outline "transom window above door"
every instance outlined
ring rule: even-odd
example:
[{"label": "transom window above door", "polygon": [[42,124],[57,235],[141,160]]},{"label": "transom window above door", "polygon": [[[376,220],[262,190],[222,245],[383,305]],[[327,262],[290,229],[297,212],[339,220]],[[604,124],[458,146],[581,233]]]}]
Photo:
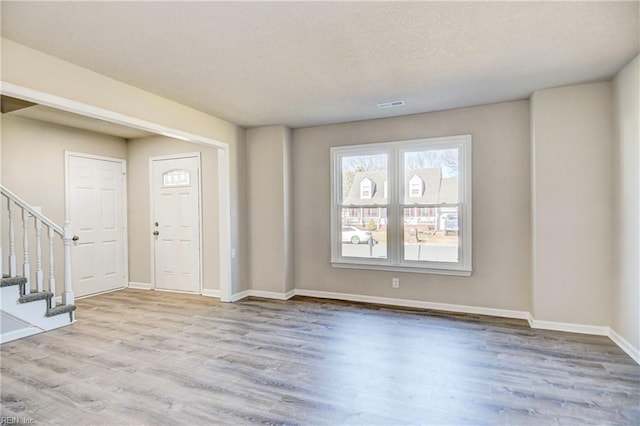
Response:
[{"label": "transom window above door", "polygon": [[179,187],[190,186],[190,172],[183,170],[172,170],[163,174],[163,187]]}]

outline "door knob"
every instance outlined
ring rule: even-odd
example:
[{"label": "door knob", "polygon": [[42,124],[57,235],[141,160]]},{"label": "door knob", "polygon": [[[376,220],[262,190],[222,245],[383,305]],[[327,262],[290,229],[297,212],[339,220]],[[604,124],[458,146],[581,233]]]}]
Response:
[{"label": "door knob", "polygon": [[159,235],[159,231],[154,231],[153,234],[154,236],[158,236]]},{"label": "door knob", "polygon": [[73,236],[72,238],[72,242],[73,240],[74,242],[79,240],[79,237],[77,236]]}]

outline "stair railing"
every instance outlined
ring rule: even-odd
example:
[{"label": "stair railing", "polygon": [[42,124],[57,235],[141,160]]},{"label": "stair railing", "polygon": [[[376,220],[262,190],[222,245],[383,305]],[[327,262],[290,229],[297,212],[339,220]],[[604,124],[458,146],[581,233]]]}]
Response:
[{"label": "stair railing", "polygon": [[[56,295],[56,287],[54,257],[54,240],[56,235],[62,239],[64,247],[64,290],[62,294],[62,304],[74,304],[74,294],[72,284],[71,244],[74,239],[71,227],[67,221],[63,227],[56,224],[51,220],[36,210],[5,187],[0,184],[0,194],[6,198],[8,211],[8,267],[7,272],[10,277],[18,276],[17,260],[15,246],[15,235],[14,214],[17,208],[22,209],[23,243],[23,255],[22,274],[27,280],[24,290],[25,294],[31,294],[31,270],[29,250],[29,218],[34,217],[35,227],[36,255],[36,268],[35,272],[36,288],[38,292],[44,291],[44,277],[42,257],[42,247],[41,238],[43,226],[47,228],[49,258],[48,263],[48,291]],[[0,233],[0,273],[5,274],[2,249],[1,232]]]}]

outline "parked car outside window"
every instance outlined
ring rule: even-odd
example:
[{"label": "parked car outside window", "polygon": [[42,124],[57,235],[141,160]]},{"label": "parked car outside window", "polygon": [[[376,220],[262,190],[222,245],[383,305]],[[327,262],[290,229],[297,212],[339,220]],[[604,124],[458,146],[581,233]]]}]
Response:
[{"label": "parked car outside window", "polygon": [[349,242],[353,244],[358,244],[370,241],[371,236],[371,232],[364,231],[354,227],[347,227],[343,226],[341,234],[342,238],[342,243]]}]

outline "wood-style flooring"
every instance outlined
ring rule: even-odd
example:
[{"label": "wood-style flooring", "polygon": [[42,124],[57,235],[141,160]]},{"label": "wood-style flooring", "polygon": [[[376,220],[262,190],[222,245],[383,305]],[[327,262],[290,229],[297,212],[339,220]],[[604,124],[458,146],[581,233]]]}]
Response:
[{"label": "wood-style flooring", "polygon": [[451,425],[537,425],[640,424],[640,367],[608,338],[530,329],[524,321],[414,310],[305,298],[283,301],[249,299],[229,305],[207,297],[128,289],[77,301],[77,322],[71,326],[1,345],[1,423],[13,422],[66,425],[195,425],[242,424],[377,425],[432,424]]}]

